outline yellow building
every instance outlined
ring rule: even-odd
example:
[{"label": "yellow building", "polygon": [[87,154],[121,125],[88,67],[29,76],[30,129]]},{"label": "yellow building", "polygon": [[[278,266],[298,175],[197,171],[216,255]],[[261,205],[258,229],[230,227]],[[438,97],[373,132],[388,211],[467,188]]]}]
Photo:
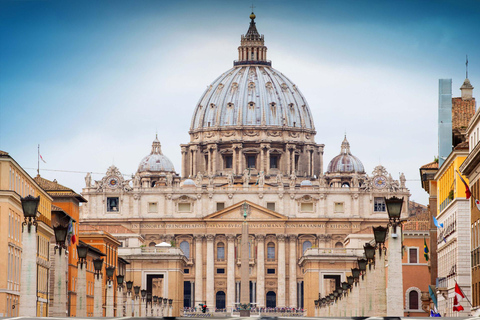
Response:
[{"label": "yellow building", "polygon": [[7,152],[0,151],[0,257],[4,257],[0,262],[0,309],[0,317],[18,316],[20,289],[20,276],[22,256],[22,223],[24,219],[21,202],[21,198],[30,195],[36,197],[40,196],[37,221],[38,225],[37,230],[37,316],[44,317],[48,315],[49,244],[51,238],[54,234],[51,225],[51,211],[52,199]]}]

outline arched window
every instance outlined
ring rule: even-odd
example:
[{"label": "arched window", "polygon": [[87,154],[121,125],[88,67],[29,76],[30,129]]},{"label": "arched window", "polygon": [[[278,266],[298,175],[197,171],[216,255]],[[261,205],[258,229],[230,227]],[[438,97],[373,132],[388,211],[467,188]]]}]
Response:
[{"label": "arched window", "polygon": [[275,244],[273,242],[269,242],[267,246],[267,259],[270,260],[274,260],[275,258]]},{"label": "arched window", "polygon": [[219,242],[218,244],[217,242],[217,260],[223,261],[224,259],[225,261],[225,247],[223,242]]},{"label": "arched window", "polygon": [[335,248],[343,248],[343,243],[341,242],[336,242],[335,244]]},{"label": "arched window", "polygon": [[303,252],[304,254],[307,249],[312,247],[312,243],[310,241],[306,241],[304,242],[303,243]]},{"label": "arched window", "polygon": [[343,184],[342,182],[342,188],[349,188],[350,186],[348,182],[344,182]]},{"label": "arched window", "polygon": [[413,290],[409,292],[408,297],[408,305],[410,310],[418,310],[419,308],[419,295],[418,291],[414,290]]},{"label": "arched window", "polygon": [[188,242],[186,241],[182,241],[180,244],[180,248],[183,252],[185,256],[189,259],[190,258],[189,256],[190,246]]},{"label": "arched window", "polygon": [[155,247],[156,243],[154,242],[150,242],[149,245],[149,247]]}]

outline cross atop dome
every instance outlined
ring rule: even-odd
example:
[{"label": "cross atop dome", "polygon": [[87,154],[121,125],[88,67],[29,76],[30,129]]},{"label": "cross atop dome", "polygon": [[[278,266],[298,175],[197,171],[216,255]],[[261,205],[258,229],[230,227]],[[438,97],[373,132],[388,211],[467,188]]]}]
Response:
[{"label": "cross atop dome", "polygon": [[246,34],[241,36],[241,44],[238,48],[239,56],[238,61],[234,61],[234,66],[247,65],[257,64],[262,65],[266,65],[271,66],[271,62],[266,59],[267,48],[264,44],[264,36],[259,34],[257,30],[255,20],[256,16],[252,10],[250,17],[251,21],[250,22],[249,28]]}]

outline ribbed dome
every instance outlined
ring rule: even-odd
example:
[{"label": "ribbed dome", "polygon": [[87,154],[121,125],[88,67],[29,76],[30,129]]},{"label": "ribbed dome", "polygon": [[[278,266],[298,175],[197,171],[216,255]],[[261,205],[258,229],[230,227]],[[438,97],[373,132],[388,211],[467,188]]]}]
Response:
[{"label": "ribbed dome", "polygon": [[327,170],[328,173],[365,173],[364,167],[361,161],[356,157],[351,154],[349,142],[348,142],[346,136],[342,142],[340,154],[333,158],[328,165]]},{"label": "ribbed dome", "polygon": [[152,144],[152,149],[151,154],[142,159],[139,165],[138,172],[176,172],[172,163],[167,157],[162,154],[160,140],[159,142],[158,137],[156,137]]},{"label": "ribbed dome", "polygon": [[209,86],[199,101],[192,119],[191,130],[216,127],[255,126],[267,126],[304,128],[314,130],[314,125],[307,102],[296,86],[285,76],[272,68],[267,66],[239,66],[231,69],[220,76]]}]

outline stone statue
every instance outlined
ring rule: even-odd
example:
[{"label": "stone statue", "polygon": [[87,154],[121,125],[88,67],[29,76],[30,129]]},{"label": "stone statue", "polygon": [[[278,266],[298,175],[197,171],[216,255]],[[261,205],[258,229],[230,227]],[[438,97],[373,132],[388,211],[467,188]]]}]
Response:
[{"label": "stone statue", "polygon": [[172,186],[173,182],[173,177],[172,173],[168,172],[170,173],[167,173],[166,178],[166,185],[170,187]]},{"label": "stone statue", "polygon": [[208,179],[209,177],[209,186],[213,186],[214,184],[214,175],[212,174],[213,175],[209,175]]},{"label": "stone statue", "polygon": [[265,182],[265,176],[264,171],[261,171],[259,175],[258,180],[257,182],[260,187],[263,187]]},{"label": "stone statue", "polygon": [[358,178],[357,174],[354,174],[352,177],[352,187],[358,187]]},{"label": "stone statue", "polygon": [[227,181],[229,186],[233,186],[234,184],[234,178],[233,173],[228,173],[227,177]]},{"label": "stone statue", "polygon": [[319,177],[319,183],[320,187],[326,187],[326,180],[324,175],[323,175]]},{"label": "stone statue", "polygon": [[91,176],[90,172],[88,172],[85,178],[86,187],[89,188],[91,187]]},{"label": "stone statue", "polygon": [[202,186],[203,176],[201,172],[199,171],[197,174],[196,178],[197,186],[201,186],[200,187]]},{"label": "stone statue", "polygon": [[244,170],[243,175],[243,180],[244,186],[248,186],[251,176],[250,174],[250,170],[248,168]]},{"label": "stone statue", "polygon": [[293,171],[292,174],[290,176],[290,187],[293,188],[295,187],[296,183],[296,179],[297,177]]},{"label": "stone statue", "polygon": [[139,187],[141,186],[141,182],[139,173],[136,173],[134,177],[133,178],[133,186],[138,188]]},{"label": "stone statue", "polygon": [[281,172],[279,172],[276,176],[276,182],[279,187],[283,187],[283,176]]},{"label": "stone statue", "polygon": [[405,182],[406,184],[406,179],[404,174],[403,171],[400,175],[400,182],[401,188],[405,188],[406,187]]}]

